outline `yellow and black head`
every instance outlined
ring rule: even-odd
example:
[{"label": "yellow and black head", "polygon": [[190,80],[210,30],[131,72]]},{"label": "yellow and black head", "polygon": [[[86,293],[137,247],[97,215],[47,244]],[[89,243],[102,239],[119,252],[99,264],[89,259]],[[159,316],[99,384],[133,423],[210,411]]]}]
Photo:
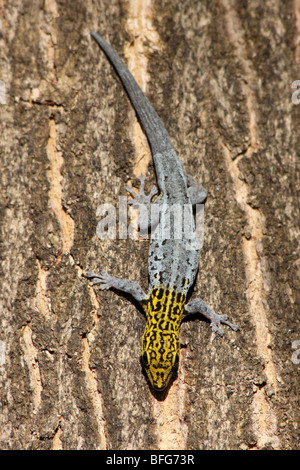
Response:
[{"label": "yellow and black head", "polygon": [[172,333],[152,330],[144,333],[141,360],[150,382],[153,388],[158,391],[161,391],[165,389],[169,383],[178,366],[180,345],[178,335],[173,332]]}]

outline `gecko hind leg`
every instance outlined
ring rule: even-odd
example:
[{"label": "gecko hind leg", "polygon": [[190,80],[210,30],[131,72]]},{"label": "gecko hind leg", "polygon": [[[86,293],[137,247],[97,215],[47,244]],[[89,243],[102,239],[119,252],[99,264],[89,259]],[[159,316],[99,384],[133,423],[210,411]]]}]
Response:
[{"label": "gecko hind leg", "polygon": [[227,315],[218,315],[206,304],[199,298],[194,299],[185,306],[185,312],[186,316],[190,314],[200,313],[206,318],[210,321],[210,326],[214,332],[217,332],[221,337],[224,333],[221,323],[228,326],[235,331],[239,330],[238,326],[227,321]]},{"label": "gecko hind leg", "polygon": [[186,173],[186,177],[188,194],[190,198],[192,205],[200,204],[204,202],[207,197],[207,193],[206,189],[191,176],[190,175]]},{"label": "gecko hind leg", "polygon": [[141,174],[139,178],[140,180],[140,189],[138,193],[133,190],[130,186],[126,185],[125,188],[133,197],[133,200],[128,200],[128,204],[133,206],[134,208],[139,210],[138,221],[138,225],[141,232],[143,234],[148,232],[149,228],[153,226],[158,221],[152,221],[150,217],[151,215],[151,201],[154,195],[158,193],[157,187],[153,187],[148,195],[145,194],[144,190],[145,176]]}]

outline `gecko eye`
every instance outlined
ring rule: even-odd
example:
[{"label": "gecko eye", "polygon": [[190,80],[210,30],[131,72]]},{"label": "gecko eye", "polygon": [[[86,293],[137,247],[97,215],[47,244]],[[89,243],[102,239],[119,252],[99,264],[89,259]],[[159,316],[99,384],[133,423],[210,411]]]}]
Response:
[{"label": "gecko eye", "polygon": [[142,362],[145,367],[149,367],[149,362],[147,352],[144,352],[141,357]]}]

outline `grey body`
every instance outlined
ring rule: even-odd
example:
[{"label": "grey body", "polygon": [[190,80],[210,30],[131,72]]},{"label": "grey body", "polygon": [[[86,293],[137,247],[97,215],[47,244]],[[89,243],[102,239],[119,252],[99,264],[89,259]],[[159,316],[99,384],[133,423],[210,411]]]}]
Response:
[{"label": "grey body", "polygon": [[[190,242],[185,236],[185,232],[193,233],[195,230],[192,210],[186,209],[184,222],[186,230],[182,230],[182,239],[174,239],[173,232],[173,215],[169,209],[176,205],[182,208],[182,216],[184,212],[184,208],[196,203],[201,203],[206,197],[206,190],[191,177],[187,175],[172,146],[170,138],[162,122],[124,63],[108,43],[99,35],[99,34],[92,32],[92,36],[104,51],[117,72],[131,101],[146,135],[151,149],[160,195],[157,202],[161,206],[160,217],[160,225],[156,230],[163,229],[156,239],[150,238],[149,259],[148,263],[149,271],[149,289],[162,284],[181,291],[187,292],[194,282],[198,267],[199,257],[199,248],[191,249]],[[169,223],[170,216],[170,237],[165,238],[163,227]],[[194,196],[192,201],[190,197],[190,192]],[[176,219],[174,223],[179,223]]]}]

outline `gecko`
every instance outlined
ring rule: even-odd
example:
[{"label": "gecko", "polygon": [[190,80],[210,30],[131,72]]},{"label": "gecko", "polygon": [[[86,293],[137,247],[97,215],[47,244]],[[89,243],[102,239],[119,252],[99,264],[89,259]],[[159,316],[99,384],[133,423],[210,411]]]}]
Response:
[{"label": "gecko", "polygon": [[[102,290],[112,289],[118,292],[127,294],[140,305],[146,319],[146,325],[142,339],[141,362],[152,388],[157,391],[165,390],[176,375],[179,361],[180,345],[179,331],[183,319],[192,314],[200,313],[208,320],[213,331],[223,336],[222,323],[237,331],[240,327],[229,322],[227,315],[216,314],[202,299],[196,298],[188,302],[197,275],[200,252],[199,242],[197,244],[193,206],[206,202],[207,192],[191,175],[187,174],[172,145],[171,140],[160,118],[121,58],[109,44],[96,32],[90,32],[92,38],[96,41],[115,69],[129,98],[148,141],[153,159],[158,189],[154,187],[147,196],[144,191],[144,175],[140,176],[140,189],[138,193],[128,186],[125,187],[132,197],[130,203],[137,209],[144,207],[151,211],[152,200],[156,195],[155,204],[159,209],[149,224],[149,219],[139,214],[138,222],[142,231],[154,225],[155,229],[151,235],[149,243],[148,270],[148,292],[146,293],[138,283],[132,280],[117,278],[104,271],[98,274],[88,270],[84,275]],[[180,237],[175,234],[180,226]],[[177,216],[183,213],[184,217]]]}]

